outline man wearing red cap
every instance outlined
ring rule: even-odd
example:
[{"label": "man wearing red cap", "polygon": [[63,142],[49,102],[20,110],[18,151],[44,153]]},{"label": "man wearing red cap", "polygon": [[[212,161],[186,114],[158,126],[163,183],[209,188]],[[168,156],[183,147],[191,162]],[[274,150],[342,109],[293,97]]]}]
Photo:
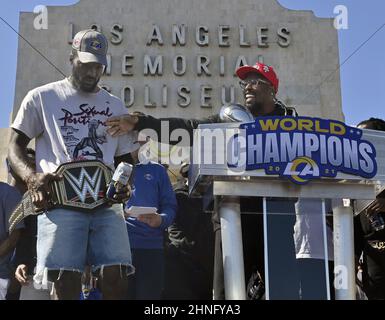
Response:
[{"label": "man wearing red cap", "polygon": [[[245,101],[244,105],[253,117],[270,116],[296,116],[297,114],[294,108],[289,108],[276,98],[278,90],[279,81],[273,67],[258,62],[252,66],[245,65],[236,70],[237,76],[241,79],[240,83],[243,93]],[[161,125],[163,121],[168,121],[170,133],[177,129],[184,129],[188,131],[190,135],[190,143],[192,146],[193,138],[193,130],[197,128],[199,124],[216,123],[225,121],[220,114],[215,114],[208,118],[199,120],[193,119],[171,118],[166,118],[158,119],[148,115],[126,115],[118,117],[112,117],[106,123],[110,127],[108,131],[112,136],[116,136],[124,134],[134,130],[152,129],[156,131],[159,137],[161,137]],[[255,215],[242,215],[242,226],[245,266],[245,279],[249,279],[253,273],[256,266],[259,270],[263,269],[263,239],[262,216],[253,214]],[[220,244],[221,246],[220,220],[218,216],[214,215],[213,220],[216,244],[215,255],[214,290],[214,299],[224,299],[223,270]],[[241,212],[262,212],[261,201],[256,202],[253,198],[242,198],[241,207]],[[292,238],[294,221],[289,224],[287,239]],[[293,292],[286,295],[284,293],[277,299],[293,299]],[[291,244],[293,248],[293,258],[294,256],[294,244]]]},{"label": "man wearing red cap", "polygon": [[[257,63],[252,66],[245,65],[236,70],[237,76],[241,79],[240,83],[245,99],[245,107],[251,112],[254,117],[265,116],[277,116],[296,115],[295,109],[287,107],[280,101],[275,98],[278,91],[279,80],[273,68],[262,63]],[[128,115],[117,117],[112,117],[106,123],[110,127],[109,132],[112,136],[122,135],[133,130],[139,131],[143,129],[150,128],[160,132],[161,121],[169,121],[171,133],[175,129],[182,128],[192,132],[199,124],[208,123],[213,123],[222,122],[218,113],[206,119],[198,120],[192,119],[188,120],[179,118],[165,118],[157,119],[148,115]]]},{"label": "man wearing red cap", "polygon": [[245,94],[245,105],[252,113],[252,114],[257,116],[269,114],[275,111],[275,95],[278,90],[279,80],[273,68],[261,63],[257,63],[253,66],[243,66],[237,69],[236,74],[241,79],[240,84]]}]

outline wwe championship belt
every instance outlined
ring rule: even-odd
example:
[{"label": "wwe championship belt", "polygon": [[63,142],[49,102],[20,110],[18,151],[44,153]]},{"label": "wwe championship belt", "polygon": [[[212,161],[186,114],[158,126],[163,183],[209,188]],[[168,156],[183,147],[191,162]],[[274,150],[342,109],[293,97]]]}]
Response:
[{"label": "wwe championship belt", "polygon": [[[66,163],[61,165],[57,168],[56,173],[62,175],[63,179],[59,181],[52,181],[50,185],[51,193],[50,191],[51,199],[50,198],[51,208],[61,207],[73,210],[78,210],[87,212],[91,212],[95,209],[107,203],[108,199],[105,197],[108,183],[111,181],[112,173],[111,169],[101,162],[96,160],[85,161]],[[45,211],[36,211],[36,207],[33,205],[31,193],[28,190],[24,195],[21,201],[12,214],[9,220],[9,233],[13,230],[19,222],[29,215],[36,215],[41,214]]]}]

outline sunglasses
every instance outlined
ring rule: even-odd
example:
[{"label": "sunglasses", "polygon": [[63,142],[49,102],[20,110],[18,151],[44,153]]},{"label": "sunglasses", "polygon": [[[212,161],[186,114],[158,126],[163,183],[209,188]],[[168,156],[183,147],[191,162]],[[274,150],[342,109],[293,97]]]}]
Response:
[{"label": "sunglasses", "polygon": [[268,87],[271,87],[271,84],[267,81],[260,79],[253,79],[249,80],[245,80],[239,81],[239,84],[242,90],[245,91],[247,86],[252,85],[250,86],[256,87],[260,85]]}]

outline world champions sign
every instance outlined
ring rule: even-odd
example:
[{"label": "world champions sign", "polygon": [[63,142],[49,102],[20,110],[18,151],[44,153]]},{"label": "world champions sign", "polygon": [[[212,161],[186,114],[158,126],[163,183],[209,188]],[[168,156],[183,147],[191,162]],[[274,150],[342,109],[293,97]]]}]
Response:
[{"label": "world champions sign", "polygon": [[[253,64],[258,61],[274,66],[279,76],[281,85],[277,96],[286,104],[295,105],[301,114],[344,120],[341,108],[339,73],[335,73],[320,86],[323,78],[339,67],[337,31],[333,27],[332,19],[316,18],[312,12],[288,10],[274,0],[178,0],[143,1],[139,0],[81,0],[72,6],[48,7],[48,20],[47,29],[36,30],[33,26],[36,13],[21,13],[19,32],[66,75],[70,73],[69,57],[73,35],[82,29],[93,28],[103,32],[109,40],[108,67],[100,83],[113,94],[121,98],[130,112],[139,111],[158,117],[202,118],[217,112],[222,105],[228,103],[242,103],[243,97],[234,71],[243,64]],[[13,117],[15,116],[22,100],[28,91],[38,86],[61,79],[62,75],[51,66],[23,40],[19,39],[17,76]]]},{"label": "world champions sign", "polygon": [[228,167],[235,169],[242,168],[246,171],[263,169],[267,175],[275,175],[288,178],[293,182],[299,184],[304,184],[313,179],[324,177],[334,178],[340,172],[358,176],[369,179],[375,176],[377,172],[376,151],[372,143],[362,138],[362,130],[347,126],[343,123],[338,121],[306,117],[265,117],[256,119],[253,123],[245,123],[240,125],[241,133],[233,136],[229,141],[227,147],[228,153]]}]

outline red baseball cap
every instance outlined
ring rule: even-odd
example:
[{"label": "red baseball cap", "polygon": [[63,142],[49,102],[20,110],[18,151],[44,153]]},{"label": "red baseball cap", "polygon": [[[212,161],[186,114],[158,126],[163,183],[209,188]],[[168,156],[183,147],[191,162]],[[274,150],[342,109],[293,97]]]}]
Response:
[{"label": "red baseball cap", "polygon": [[272,85],[274,88],[276,94],[278,91],[279,80],[273,68],[273,67],[257,62],[255,65],[251,66],[247,65],[239,67],[236,71],[237,76],[242,80],[246,78],[248,74],[253,73],[258,73],[260,74],[268,80]]}]

